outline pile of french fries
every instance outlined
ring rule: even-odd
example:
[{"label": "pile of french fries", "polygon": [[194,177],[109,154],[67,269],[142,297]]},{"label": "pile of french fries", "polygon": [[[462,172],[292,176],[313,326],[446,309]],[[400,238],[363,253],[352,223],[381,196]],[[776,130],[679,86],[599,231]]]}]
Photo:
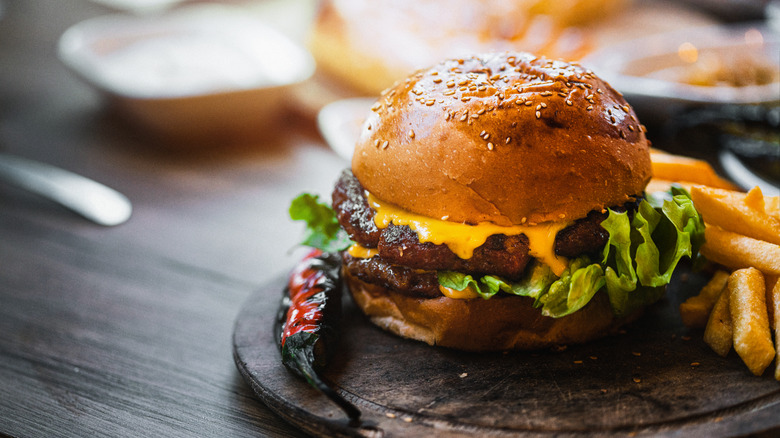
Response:
[{"label": "pile of french fries", "polygon": [[700,293],[681,304],[680,309],[682,320],[688,327],[704,327],[704,341],[719,355],[726,356],[732,347],[754,375],[762,375],[768,366],[775,360],[775,379],[780,381],[780,282],[780,197],[764,196],[758,186],[746,193],[697,185],[691,187],[692,200],[705,221],[705,241],[700,252],[709,260],[727,268],[732,272],[718,271]]},{"label": "pile of french fries", "polygon": [[720,178],[705,161],[654,151],[652,155],[654,177],[647,191],[664,190],[673,182],[679,183],[690,192],[695,206],[705,220],[705,242],[700,250],[702,256],[726,269],[717,271],[696,296],[691,297],[680,305],[681,319],[687,327],[704,329],[704,341],[718,354],[725,357],[733,348],[754,375],[762,375],[771,363],[775,361],[774,378],[780,381],[780,262],[780,196],[765,196],[757,186],[746,193],[740,191],[729,182]]}]

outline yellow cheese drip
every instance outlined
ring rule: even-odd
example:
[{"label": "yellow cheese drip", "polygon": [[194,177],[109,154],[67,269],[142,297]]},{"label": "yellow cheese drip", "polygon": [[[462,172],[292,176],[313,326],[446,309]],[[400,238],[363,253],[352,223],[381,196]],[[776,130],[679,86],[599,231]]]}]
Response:
[{"label": "yellow cheese drip", "polygon": [[567,265],[567,259],[554,254],[554,241],[558,232],[567,226],[568,222],[548,222],[532,226],[517,225],[506,227],[487,222],[471,225],[446,221],[427,217],[406,211],[395,205],[379,200],[370,193],[367,200],[376,213],[374,221],[378,228],[382,229],[392,224],[408,226],[417,233],[420,242],[429,242],[440,245],[445,243],[459,258],[466,259],[472,257],[474,250],[485,242],[490,235],[497,234],[512,235],[525,234],[529,240],[529,251],[530,255],[548,265],[556,275],[560,276]]},{"label": "yellow cheese drip", "polygon": [[439,288],[443,295],[449,298],[454,299],[471,299],[478,298],[479,294],[472,289],[472,287],[468,287],[461,291],[443,286],[440,285]]},{"label": "yellow cheese drip", "polygon": [[378,254],[378,250],[375,248],[367,248],[362,246],[358,244],[354,244],[349,247],[347,251],[350,256],[357,258],[370,258]]}]

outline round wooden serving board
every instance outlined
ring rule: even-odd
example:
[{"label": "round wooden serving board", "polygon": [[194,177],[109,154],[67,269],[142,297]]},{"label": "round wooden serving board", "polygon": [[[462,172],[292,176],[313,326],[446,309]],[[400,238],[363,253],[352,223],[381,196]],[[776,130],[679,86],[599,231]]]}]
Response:
[{"label": "round wooden serving board", "polygon": [[361,424],[350,424],[339,408],[283,367],[272,329],[285,279],[272,282],[251,297],[237,317],[234,334],[234,356],[238,369],[262,401],[292,424],[315,436],[427,437],[433,435],[450,437],[473,436],[513,437],[518,436],[739,436],[750,434],[777,437],[780,432],[780,385],[768,372],[760,378],[752,375],[733,351],[726,359],[718,356],[703,343],[701,331],[687,329],[681,324],[677,307],[681,299],[699,289],[701,281],[686,274],[687,281],[676,280],[664,300],[650,308],[643,317],[620,334],[585,345],[545,351],[480,354],[460,352],[394,337],[370,324],[349,299],[345,299],[342,338],[332,362],[322,376],[362,410]]}]

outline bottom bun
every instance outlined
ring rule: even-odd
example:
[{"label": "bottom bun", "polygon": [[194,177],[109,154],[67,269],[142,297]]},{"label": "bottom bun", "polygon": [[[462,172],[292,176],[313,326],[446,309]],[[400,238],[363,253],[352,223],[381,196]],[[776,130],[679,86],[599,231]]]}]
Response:
[{"label": "bottom bun", "polygon": [[355,303],[376,325],[399,336],[425,342],[429,344],[470,351],[495,351],[515,349],[526,350],[586,342],[615,332],[621,326],[637,318],[641,312],[622,318],[614,318],[606,293],[597,293],[587,306],[572,314],[561,318],[544,317],[539,310],[533,307],[533,299],[526,297],[498,295],[486,300],[481,298],[463,300],[444,297],[432,298],[411,297],[383,287],[364,282],[346,272],[344,275]]}]

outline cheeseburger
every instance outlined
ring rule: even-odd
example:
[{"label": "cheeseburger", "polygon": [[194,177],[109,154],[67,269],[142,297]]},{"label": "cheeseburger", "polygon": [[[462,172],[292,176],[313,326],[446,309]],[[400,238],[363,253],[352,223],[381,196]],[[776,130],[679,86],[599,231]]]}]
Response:
[{"label": "cheeseburger", "polygon": [[580,343],[608,334],[637,316],[639,309],[660,298],[679,257],[695,253],[690,224],[701,223],[684,192],[650,204],[643,192],[651,177],[649,144],[632,108],[621,95],[590,71],[578,65],[519,53],[500,53],[450,60],[417,72],[382,93],[368,115],[356,145],[351,167],[340,175],[331,198],[335,219],[352,241],[342,252],[344,278],[355,303],[376,325],[404,337],[453,348],[474,351],[540,348],[560,344]]}]

